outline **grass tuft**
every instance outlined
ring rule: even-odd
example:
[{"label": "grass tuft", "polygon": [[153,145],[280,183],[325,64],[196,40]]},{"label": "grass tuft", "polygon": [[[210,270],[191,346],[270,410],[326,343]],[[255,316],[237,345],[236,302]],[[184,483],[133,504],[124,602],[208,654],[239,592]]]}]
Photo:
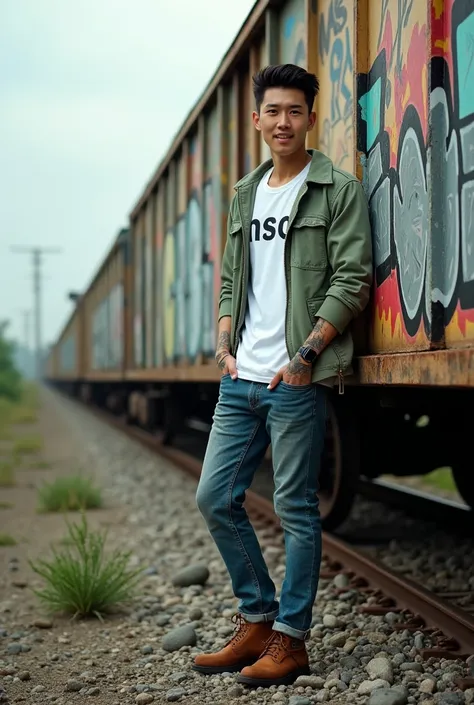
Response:
[{"label": "grass tuft", "polygon": [[68,535],[64,541],[65,547],[62,551],[52,548],[54,558],[50,561],[40,560],[36,563],[29,561],[30,566],[35,572],[46,580],[46,589],[33,591],[51,612],[63,612],[72,614],[73,618],[95,616],[102,621],[103,615],[114,608],[131,600],[137,594],[136,589],[140,574],[144,568],[132,570],[127,568],[131,552],[114,551],[107,559],[104,553],[106,533],[90,532],[84,513],[80,524],[68,525]]},{"label": "grass tuft", "polygon": [[31,469],[40,470],[49,469],[52,467],[52,463],[48,461],[40,460],[36,461],[36,460],[31,462],[30,467]]},{"label": "grass tuft", "polygon": [[11,414],[10,423],[15,425],[28,424],[34,424],[37,420],[37,414],[35,410],[22,406],[14,407]]},{"label": "grass tuft", "polygon": [[15,485],[15,479],[14,466],[13,462],[9,461],[0,461],[0,486],[5,487],[10,487]]},{"label": "grass tuft", "polygon": [[0,510],[3,509],[9,509],[14,507],[14,504],[10,502],[4,501],[0,501]]},{"label": "grass tuft", "polygon": [[423,482],[436,488],[438,488],[444,491],[457,492],[457,488],[450,467],[443,467],[435,470],[423,477]]},{"label": "grass tuft", "polygon": [[16,541],[11,535],[1,532],[0,533],[0,546],[4,547],[8,546],[12,546],[16,545]]},{"label": "grass tuft", "polygon": [[37,411],[39,407],[39,395],[37,386],[33,383],[25,382],[22,387],[20,399],[14,401],[3,396],[0,399],[0,428],[10,424],[34,423],[37,419]]},{"label": "grass tuft", "polygon": [[42,439],[38,436],[24,436],[17,438],[14,442],[12,452],[17,457],[22,455],[33,454],[39,452],[42,448]]},{"label": "grass tuft", "polygon": [[58,478],[51,483],[46,483],[39,489],[39,512],[45,512],[74,511],[98,508],[102,506],[102,500],[100,490],[92,484],[91,480],[85,477],[79,475]]}]

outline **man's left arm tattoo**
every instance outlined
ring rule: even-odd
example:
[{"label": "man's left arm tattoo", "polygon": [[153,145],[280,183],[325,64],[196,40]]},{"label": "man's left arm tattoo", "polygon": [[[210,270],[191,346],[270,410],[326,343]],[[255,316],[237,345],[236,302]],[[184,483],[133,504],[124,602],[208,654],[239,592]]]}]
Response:
[{"label": "man's left arm tattoo", "polygon": [[304,344],[305,346],[309,346],[319,354],[324,350],[338,333],[335,327],[327,321],[321,318],[318,318],[314,327]]}]

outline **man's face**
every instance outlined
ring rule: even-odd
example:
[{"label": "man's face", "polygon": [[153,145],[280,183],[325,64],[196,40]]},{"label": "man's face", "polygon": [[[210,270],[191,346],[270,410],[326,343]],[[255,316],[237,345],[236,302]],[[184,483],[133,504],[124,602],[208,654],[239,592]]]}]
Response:
[{"label": "man's face", "polygon": [[297,89],[281,88],[269,88],[265,92],[259,114],[254,111],[253,118],[256,129],[262,132],[263,138],[273,152],[281,156],[288,156],[299,150],[304,146],[307,132],[313,128],[315,121],[315,112],[309,113],[303,92]]}]

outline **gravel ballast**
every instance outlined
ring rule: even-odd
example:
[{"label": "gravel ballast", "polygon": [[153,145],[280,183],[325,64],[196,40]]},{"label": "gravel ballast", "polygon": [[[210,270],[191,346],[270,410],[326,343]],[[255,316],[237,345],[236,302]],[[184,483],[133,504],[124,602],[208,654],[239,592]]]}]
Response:
[{"label": "gravel ballast", "polygon": [[[313,616],[312,634],[308,644],[312,674],[301,678],[293,685],[250,690],[236,683],[234,675],[226,674],[207,677],[190,670],[194,653],[219,649],[231,636],[236,605],[226,570],[195,504],[196,482],[179,469],[103,423],[73,402],[49,391],[44,391],[41,427],[45,437],[46,457],[58,460],[53,475],[77,471],[78,464],[94,475],[103,492],[105,508],[87,512],[92,523],[108,530],[107,547],[132,551],[131,565],[143,567],[142,596],[125,612],[100,620],[76,620],[46,614],[30,590],[43,584],[27,567],[27,557],[48,556],[48,543],[64,534],[62,519],[36,514],[33,501],[8,510],[24,517],[11,516],[11,526],[28,527],[28,543],[1,549],[5,570],[0,581],[0,702],[67,705],[83,702],[112,705],[177,702],[219,705],[241,703],[308,705],[315,703],[345,703],[352,705],[468,705],[474,702],[474,690],[462,693],[453,682],[468,672],[463,662],[434,659],[422,662],[415,645],[421,634],[392,630],[398,615],[373,616],[359,613],[357,609],[367,598],[356,590],[338,594],[346,576],[321,581]],[[278,588],[284,576],[283,540],[266,528],[256,527],[270,570]],[[78,515],[69,514],[68,519],[80,520]],[[25,583],[23,587],[13,586],[13,581]]]}]

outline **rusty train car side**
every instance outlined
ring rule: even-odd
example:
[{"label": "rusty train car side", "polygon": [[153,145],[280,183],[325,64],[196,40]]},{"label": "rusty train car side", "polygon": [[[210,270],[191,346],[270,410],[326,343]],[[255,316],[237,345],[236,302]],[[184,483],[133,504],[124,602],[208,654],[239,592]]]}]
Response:
[{"label": "rusty train car side", "polygon": [[[357,351],[356,370],[342,398],[335,393],[331,407],[328,453],[322,480],[323,512],[327,525],[338,523],[347,512],[361,468],[369,476],[424,473],[440,465],[450,465],[466,500],[474,505],[473,483],[462,450],[474,382],[474,97],[474,3],[469,0],[258,0],[215,74],[187,118],[130,215],[126,262],[116,274],[124,290],[120,362],[112,367],[93,368],[86,352],[82,390],[112,403],[143,424],[162,423],[172,438],[174,425],[184,414],[210,418],[217,394],[219,376],[214,360],[221,255],[225,244],[227,213],[235,182],[270,154],[250,122],[253,105],[251,75],[265,64],[291,62],[315,72],[320,80],[316,127],[308,136],[308,146],[322,150],[341,168],[359,176],[367,193],[372,223],[375,272],[371,304],[355,326]],[[93,336],[99,356],[107,353],[89,312],[85,317],[84,339]],[[101,276],[84,297],[86,311],[96,306]],[[422,412],[430,415],[430,423],[420,429],[416,422]]]}]

